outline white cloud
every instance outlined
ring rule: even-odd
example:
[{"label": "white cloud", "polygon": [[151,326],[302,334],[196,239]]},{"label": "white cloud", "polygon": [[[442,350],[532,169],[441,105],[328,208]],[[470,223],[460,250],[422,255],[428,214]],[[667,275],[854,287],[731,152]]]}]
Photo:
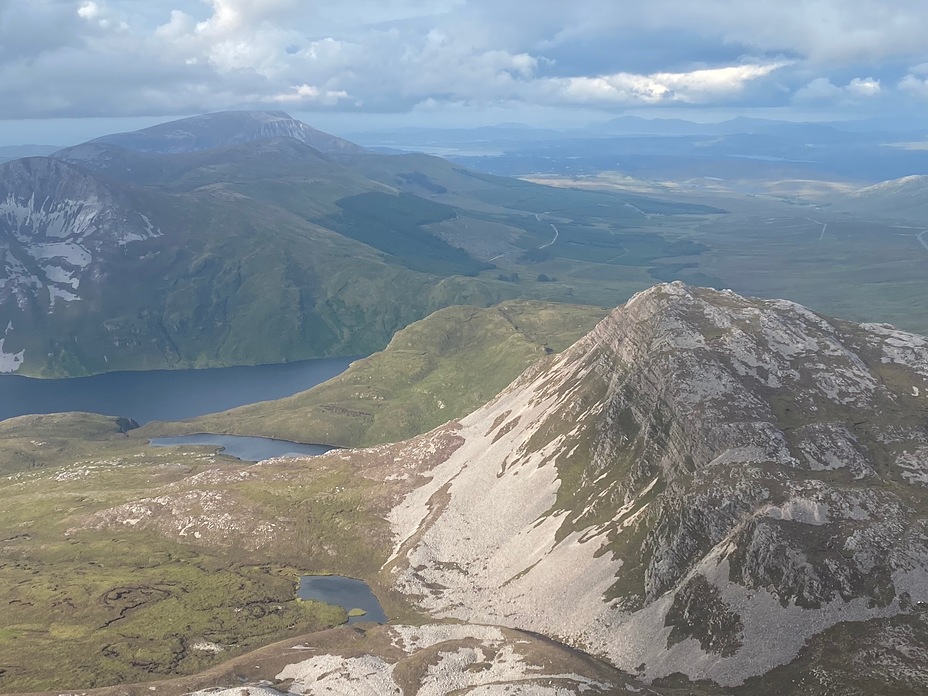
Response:
[{"label": "white cloud", "polygon": [[101,14],[101,10],[98,4],[92,1],[88,1],[81,4],[77,11],[78,16],[87,19],[94,19]]},{"label": "white cloud", "polygon": [[842,87],[834,84],[827,77],[818,77],[794,93],[794,101],[803,103],[849,102],[873,98],[883,93],[880,81],[871,77],[861,78],[854,78]]},{"label": "white cloud", "polygon": [[855,78],[851,80],[845,89],[850,93],[856,96],[863,97],[874,97],[882,92],[880,81],[871,77],[865,78]]},{"label": "white cloud", "polygon": [[810,82],[795,93],[794,99],[798,101],[828,101],[838,99],[843,91],[835,85],[826,77],[819,77]]},{"label": "white cloud", "polygon": [[305,84],[293,87],[291,91],[273,95],[269,99],[273,102],[292,105],[305,108],[314,104],[333,105],[344,99],[350,99],[350,95],[343,90],[320,90],[316,87]]},{"label": "white cloud", "polygon": [[[891,59],[897,64],[928,65],[928,6],[921,0],[760,0],[738,4],[725,0],[651,0],[647,3],[623,3],[613,0],[359,0],[341,3],[300,0],[39,0],[0,2],[0,118],[114,114],[175,114],[286,103],[323,108],[402,112],[421,104],[492,108],[500,104],[588,106],[617,109],[630,105],[788,104],[793,91],[797,102],[891,99],[889,93],[919,91],[927,76],[913,67],[905,78],[884,72],[881,61]],[[617,37],[637,37],[639,61]],[[862,77],[835,79],[859,68]],[[588,49],[598,40],[599,54]]]},{"label": "white cloud", "polygon": [[593,77],[558,78],[547,80],[543,85],[550,97],[581,103],[654,104],[664,102],[676,102],[698,104],[732,97],[742,92],[748,82],[761,78],[786,65],[786,63],[740,65],[675,73],[668,72],[645,75],[622,73]]},{"label": "white cloud", "polygon": [[928,79],[920,75],[911,73],[903,77],[899,84],[899,88],[904,92],[920,98],[928,98]]}]

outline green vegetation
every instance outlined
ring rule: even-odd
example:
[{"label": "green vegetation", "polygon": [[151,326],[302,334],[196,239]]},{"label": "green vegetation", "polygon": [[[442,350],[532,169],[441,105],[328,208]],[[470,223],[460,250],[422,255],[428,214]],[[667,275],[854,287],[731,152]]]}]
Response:
[{"label": "green vegetation", "polygon": [[0,604],[5,610],[0,636],[0,692],[91,687],[148,680],[197,672],[266,643],[346,622],[346,612],[338,607],[295,600],[298,576],[312,572],[336,572],[374,577],[389,548],[380,517],[372,511],[385,493],[342,463],[256,468],[210,453],[159,450],[126,437],[126,421],[88,414],[65,414],[11,419],[0,423],[0,549]]},{"label": "green vegetation", "polygon": [[455,217],[455,210],[449,206],[433,202],[408,193],[397,196],[379,192],[371,192],[339,200],[337,204],[342,212],[323,221],[327,227],[395,257],[401,265],[416,271],[438,275],[474,275],[493,266],[478,261],[459,248],[453,247],[424,229],[425,225],[439,222]]},{"label": "green vegetation", "polygon": [[468,172],[441,159],[420,155],[347,155],[328,158],[294,140],[279,138],[201,152],[170,155],[132,152],[99,143],[75,154],[82,171],[95,170],[114,193],[118,215],[143,214],[162,235],[121,247],[108,245],[81,279],[78,301],[56,303],[49,312],[49,296],[42,290],[22,307],[13,301],[0,307],[0,326],[13,325],[3,350],[26,353],[20,373],[35,376],[69,376],[114,370],[197,367],[280,362],[317,357],[369,353],[384,347],[396,331],[442,307],[460,304],[487,306],[511,297],[612,307],[654,282],[648,271],[700,256],[706,250],[677,229],[664,230],[666,220],[690,221],[721,212],[704,206],[650,200],[640,196],[553,188],[516,180]]},{"label": "green vegetation", "polygon": [[[728,214],[708,217],[676,212],[672,217],[651,215],[629,234],[694,245],[648,262],[646,255],[637,259],[645,269],[646,282],[681,280],[689,285],[729,288],[743,295],[792,300],[828,315],[856,321],[889,322],[905,330],[928,334],[928,288],[923,268],[928,253],[917,237],[926,229],[916,209],[892,209],[893,197],[848,200],[809,193],[800,206],[771,196],[739,192],[766,186],[772,182],[732,179],[729,190],[719,193],[689,190],[685,182],[676,190],[654,184],[652,190],[689,202],[724,207]],[[610,278],[631,280],[633,268],[624,269],[624,275],[612,274],[601,264],[577,265],[554,274],[574,284],[582,297],[595,290],[582,286],[581,281],[610,285]],[[641,191],[641,185],[612,180],[607,175],[587,180],[550,177],[544,181],[565,186],[588,186],[597,188],[585,193],[598,194],[610,191],[624,197],[634,195],[624,188],[630,185]],[[581,223],[580,215],[571,222]]]},{"label": "green vegetation", "polygon": [[443,309],[399,332],[384,351],[354,363],[345,373],[313,389],[285,399],[251,405],[181,423],[155,423],[137,431],[136,436],[198,432],[230,433],[345,446],[358,446],[397,441],[425,432],[453,418],[464,416],[493,397],[525,369],[548,352],[561,351],[590,330],[607,312],[595,307],[521,301],[510,301],[488,309],[460,306]]}]

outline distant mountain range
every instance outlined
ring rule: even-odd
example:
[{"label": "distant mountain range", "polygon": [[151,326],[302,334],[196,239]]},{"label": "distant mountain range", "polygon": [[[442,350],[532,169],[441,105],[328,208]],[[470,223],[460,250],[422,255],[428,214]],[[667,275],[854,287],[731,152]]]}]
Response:
[{"label": "distant mountain range", "polygon": [[928,171],[928,152],[923,148],[928,136],[928,122],[917,118],[904,120],[874,119],[840,122],[796,122],[740,117],[716,123],[700,123],[680,119],[644,118],[626,115],[589,127],[557,130],[513,125],[467,129],[403,129],[358,135],[359,142],[368,146],[435,152],[462,164],[500,175],[520,175],[532,172],[571,175],[593,174],[605,171],[620,171],[643,179],[677,180],[707,176],[727,179],[747,176],[766,179],[796,178],[862,182],[874,182]]},{"label": "distant mountain range", "polygon": [[37,145],[33,145],[0,146],[0,163],[21,158],[39,156],[48,156],[61,149],[61,146]]},{"label": "distant mountain range", "polygon": [[[463,303],[485,305],[520,294],[581,302],[599,302],[598,291],[535,281],[532,264],[542,259],[596,252],[596,245],[607,245],[599,258],[618,253],[610,235],[591,236],[592,227],[563,228],[556,246],[550,244],[558,220],[629,227],[647,225],[650,214],[717,213],[718,209],[636,196],[558,190],[472,172],[443,160],[422,155],[380,156],[276,112],[230,112],[190,118],[131,133],[108,136],[56,152],[52,158],[29,158],[0,164],[0,326],[6,327],[0,351],[0,369],[34,375],[76,375],[110,370],[262,363],[369,352],[385,345],[396,330],[440,307]],[[648,237],[642,264],[697,248],[657,233]]]}]

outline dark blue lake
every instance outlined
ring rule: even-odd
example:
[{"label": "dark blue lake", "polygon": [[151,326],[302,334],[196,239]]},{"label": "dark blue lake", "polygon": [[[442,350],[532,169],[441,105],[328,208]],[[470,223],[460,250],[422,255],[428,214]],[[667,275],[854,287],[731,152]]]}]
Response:
[{"label": "dark blue lake", "polygon": [[160,447],[184,445],[206,445],[222,447],[223,453],[244,461],[255,462],[275,457],[314,456],[325,453],[333,448],[324,445],[308,444],[259,437],[213,434],[204,433],[183,436],[152,438],[149,444]]},{"label": "dark blue lake", "polygon": [[356,357],[313,360],[281,364],[192,370],[167,370],[107,373],[90,377],[59,379],[39,379],[13,375],[0,375],[0,420],[20,415],[52,413],[66,411],[84,411],[131,418],[142,424],[154,420],[181,420],[256,402],[281,398],[310,388],[343,372]]},{"label": "dark blue lake", "polygon": [[366,615],[349,618],[349,623],[366,622],[387,623],[388,619],[381,605],[367,584],[360,580],[339,576],[302,576],[297,593],[298,597],[305,600],[316,600],[329,604],[343,607],[347,612],[354,608],[366,611]]}]

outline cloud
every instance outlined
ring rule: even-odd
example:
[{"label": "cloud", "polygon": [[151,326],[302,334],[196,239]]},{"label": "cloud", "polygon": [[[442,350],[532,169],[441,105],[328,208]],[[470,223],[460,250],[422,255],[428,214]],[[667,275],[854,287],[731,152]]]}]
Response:
[{"label": "cloud", "polygon": [[343,90],[334,91],[330,90],[322,91],[311,85],[304,84],[293,87],[291,91],[274,95],[269,98],[271,102],[282,104],[289,104],[304,108],[315,104],[334,105],[341,100],[350,98],[349,94]]},{"label": "cloud", "polygon": [[764,105],[886,99],[889,92],[919,93],[927,77],[914,69],[901,73],[896,66],[928,64],[928,7],[916,0],[763,0],[736,4],[726,0],[651,0],[647,3],[619,3],[614,0],[358,0],[340,3],[299,0],[39,0],[0,2],[0,118],[111,115],[171,115],[210,110],[291,104],[302,108],[404,112],[426,103],[431,108],[490,108],[505,104],[572,107],[580,105],[617,110],[638,105]]},{"label": "cloud", "polygon": [[879,80],[870,77],[862,78],[858,77],[852,79],[845,85],[840,87],[834,84],[827,77],[820,77],[813,80],[797,91],[794,96],[794,101],[802,103],[829,103],[869,99],[880,95],[883,91]]},{"label": "cloud", "polygon": [[89,1],[81,4],[77,12],[79,17],[91,20],[99,16],[101,12],[100,8],[96,2]]},{"label": "cloud", "polygon": [[593,77],[556,78],[547,81],[549,97],[580,103],[615,103],[633,105],[638,103],[653,104],[664,102],[678,102],[692,104],[706,103],[733,97],[741,93],[748,82],[768,75],[787,64],[781,63],[730,66],[677,73],[655,73],[648,75],[625,73]]},{"label": "cloud", "polygon": [[906,94],[921,99],[928,98],[928,63],[923,63],[918,65],[911,67],[906,75],[899,81],[899,90]]},{"label": "cloud", "polygon": [[865,78],[855,78],[851,80],[845,88],[847,92],[859,97],[873,97],[879,95],[882,91],[880,81],[871,77]]}]

